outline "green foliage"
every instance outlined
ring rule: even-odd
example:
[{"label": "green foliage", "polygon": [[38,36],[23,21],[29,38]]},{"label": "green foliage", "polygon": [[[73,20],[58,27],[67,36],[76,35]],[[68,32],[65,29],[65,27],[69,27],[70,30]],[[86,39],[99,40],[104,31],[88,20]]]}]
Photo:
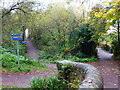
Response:
[{"label": "green foliage", "polygon": [[66,63],[62,65],[63,70],[65,68],[67,68],[72,67],[71,63]]},{"label": "green foliage", "polygon": [[0,89],[11,88],[22,88],[24,87],[12,86],[4,85],[0,85],[0,87],[3,87],[1,88]]},{"label": "green foliage", "polygon": [[82,56],[82,54],[84,58],[84,56],[87,57],[96,56],[96,52],[97,54],[96,50],[97,42],[93,41],[92,38],[92,37],[94,30],[95,29],[91,28],[89,24],[85,24],[83,25],[82,25],[78,31],[77,35],[78,37],[76,41],[77,41],[76,45],[73,51],[72,52],[73,56],[74,55],[80,56],[78,55]]},{"label": "green foliage", "polygon": [[72,55],[68,55],[67,57],[59,59],[49,58],[51,59],[47,58],[49,59],[43,59],[39,60],[39,63],[57,63],[58,61],[67,60],[78,62],[93,62],[97,61],[97,58],[93,56],[94,57],[84,58],[80,58]]},{"label": "green foliage", "polygon": [[61,90],[65,89],[67,85],[66,84],[66,80],[60,78],[53,76],[55,77],[50,77],[46,78],[44,77],[40,77],[37,79],[33,80],[31,87],[34,88],[38,88],[44,90],[42,89],[50,90],[55,90],[55,89],[59,90],[57,89]]},{"label": "green foliage", "polygon": [[119,45],[117,40],[113,40],[112,45],[112,49],[115,57],[119,57],[120,55],[120,45]]},{"label": "green foliage", "polygon": [[0,59],[2,63],[2,67],[12,72],[27,72],[31,70],[36,70],[41,69],[39,70],[46,69],[47,69],[47,66],[45,65],[39,64],[38,62],[31,59],[28,59],[24,60],[26,59],[22,56],[20,56],[20,63],[21,67],[19,71],[18,68],[18,57],[16,55],[9,53],[11,52],[6,52],[7,50],[3,48],[3,49],[0,50],[1,51],[5,51],[0,55]]},{"label": "green foliage", "polygon": [[43,51],[39,51],[39,52],[41,59],[50,59],[51,58],[52,60],[53,55],[52,55],[47,52]]},{"label": "green foliage", "polygon": [[[70,82],[60,77],[53,76],[51,77],[40,77],[36,79],[33,80],[31,86],[31,88],[38,89],[38,88],[44,90],[44,89],[49,90],[54,90],[54,89],[58,90],[62,90],[68,88],[72,88],[73,89],[78,88],[81,82],[80,80],[82,80],[79,78],[83,78],[81,76],[76,73],[73,74],[72,72],[71,75],[72,77],[71,78],[72,80]],[[74,77],[74,80],[72,79],[75,75],[77,78],[75,79]]]},{"label": "green foliage", "polygon": [[79,51],[74,55],[77,57],[81,58],[85,58],[86,56],[86,55]]},{"label": "green foliage", "polygon": [[[72,88],[72,89],[76,88],[77,89],[80,85],[83,80],[84,79],[82,74],[77,70],[73,67],[71,63],[65,63],[63,64],[62,65],[62,70],[60,70],[60,72],[61,74],[62,72],[61,77],[63,73],[64,74],[63,77],[66,78],[67,82],[67,88]],[[65,76],[64,77],[64,75],[65,75]]]},{"label": "green foliage", "polygon": [[52,63],[56,64],[58,61],[62,61],[64,59],[58,60],[53,60],[53,57],[52,60],[48,59],[43,59],[39,60],[39,63]]},{"label": "green foliage", "polygon": [[117,58],[118,59],[120,60],[120,55],[118,55]]},{"label": "green foliage", "polygon": [[[11,50],[14,50],[14,55],[15,53],[15,44],[16,46],[15,41],[11,40],[11,33],[23,33],[23,25],[24,27],[29,29],[29,39],[33,41],[39,48],[41,50],[40,53],[41,59],[49,59],[48,61],[53,63],[56,59],[59,60],[65,59],[69,57],[70,59],[73,58],[84,58],[93,56],[97,56],[97,51],[96,49],[98,38],[100,38],[100,35],[106,32],[105,27],[105,26],[109,26],[115,24],[115,22],[119,17],[119,12],[115,13],[116,10],[113,10],[116,8],[118,12],[119,3],[118,1],[110,4],[105,10],[104,10],[103,6],[98,4],[94,7],[92,9],[89,13],[90,14],[84,14],[87,13],[82,11],[86,9],[81,10],[80,8],[80,12],[84,12],[82,14],[78,13],[74,15],[74,9],[71,7],[66,8],[65,9],[64,4],[68,3],[68,7],[69,3],[73,0],[67,0],[66,3],[61,3],[64,5],[55,4],[51,4],[45,9],[41,9],[37,8],[35,11],[35,6],[38,5],[34,3],[29,1],[25,1],[21,2],[23,3],[17,2],[21,4],[15,5],[11,5],[11,7],[13,6],[13,12],[11,12],[7,15],[5,15],[10,9],[10,8],[5,9],[4,7],[2,11],[5,17],[2,19],[3,31],[3,39],[2,46],[6,47],[7,48],[11,48]],[[24,55],[25,46],[20,44],[20,55]],[[71,51],[67,53],[71,53],[73,55],[64,55],[64,52],[68,50],[69,48]],[[108,20],[112,20],[112,22],[111,22],[106,25],[106,21]],[[19,9],[14,9],[15,8],[21,8]],[[106,15],[108,15],[108,19],[107,16]]]},{"label": "green foliage", "polygon": [[102,49],[103,49],[107,51],[111,52],[111,48],[112,49],[109,45],[104,44],[103,46],[102,44]]},{"label": "green foliage", "polygon": [[81,58],[74,60],[71,61],[80,62],[93,62],[97,61],[97,58],[93,57],[89,57],[91,58]]}]

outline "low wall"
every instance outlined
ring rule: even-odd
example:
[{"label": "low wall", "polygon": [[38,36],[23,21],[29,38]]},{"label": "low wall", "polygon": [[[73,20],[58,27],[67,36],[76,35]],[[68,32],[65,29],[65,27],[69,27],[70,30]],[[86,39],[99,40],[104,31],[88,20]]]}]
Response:
[{"label": "low wall", "polygon": [[[66,60],[62,61],[59,61],[57,64],[58,71],[60,71],[59,74],[59,75],[65,79],[69,78],[69,73],[67,72],[66,74],[66,70],[69,68],[70,69],[69,67],[71,67],[71,69],[76,71],[80,72],[80,74],[84,76],[84,78],[82,82],[81,82],[79,86],[79,90],[84,90],[83,88],[87,88],[85,89],[86,90],[86,89],[89,90],[89,88],[92,88],[92,90],[103,90],[103,84],[104,86],[103,81],[103,80],[102,76],[99,71],[98,69],[97,69],[93,66],[88,64],[75,62],[70,61]],[[64,65],[64,69],[63,67]],[[68,78],[67,76],[68,74]]]}]

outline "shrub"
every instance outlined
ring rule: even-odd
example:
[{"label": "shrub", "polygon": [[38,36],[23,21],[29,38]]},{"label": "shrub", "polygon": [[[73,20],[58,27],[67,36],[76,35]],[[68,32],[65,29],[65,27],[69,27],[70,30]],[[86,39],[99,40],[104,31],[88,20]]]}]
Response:
[{"label": "shrub", "polygon": [[103,46],[102,44],[102,49],[106,50],[107,51],[111,52],[111,47],[108,45],[104,44]]},{"label": "shrub", "polygon": [[75,56],[81,58],[85,58],[86,56],[86,55],[79,51],[79,52],[76,53]]},{"label": "shrub", "polygon": [[75,45],[74,49],[71,50],[71,54],[75,56],[77,55],[77,57],[81,58],[82,54],[84,57],[84,54],[86,58],[87,57],[96,56],[97,54],[96,55],[97,51],[96,53],[97,42],[97,38],[95,38],[93,37],[94,33],[94,29],[88,24],[83,24],[79,29],[78,31],[77,29],[77,35],[73,36],[73,38],[77,36],[77,40],[74,41],[77,41],[76,46]]},{"label": "shrub", "polygon": [[118,58],[116,59],[120,59],[120,55],[116,57]]},{"label": "shrub", "polygon": [[31,87],[34,88],[40,88],[42,90],[46,89],[51,90],[59,90],[57,89],[61,90],[65,89],[67,85],[66,86],[66,81],[65,80],[54,76],[55,77],[51,77],[45,78],[46,77],[42,78],[44,77],[40,77],[37,79],[33,80]]},{"label": "shrub", "polygon": [[41,59],[45,59],[52,58],[52,57],[53,56],[48,53],[44,51],[39,51],[40,57]]},{"label": "shrub", "polygon": [[120,45],[119,45],[117,40],[113,40],[112,45],[112,50],[115,57],[120,56]]},{"label": "shrub", "polygon": [[17,72],[21,71],[22,72],[27,72],[31,70],[42,69],[46,69],[49,68],[45,65],[37,63],[39,62],[37,61],[35,61],[32,59],[27,58],[25,61],[25,58],[22,56],[20,56],[20,65],[21,67],[19,71],[18,69],[18,58],[15,54],[11,54],[9,51],[8,53],[6,49],[2,49],[1,51],[5,51],[0,55],[0,62],[2,63],[2,67],[8,70],[13,72]]},{"label": "shrub", "polygon": [[97,58],[95,57],[92,57],[88,58],[80,58],[77,60],[73,60],[71,61],[80,62],[93,62],[97,60]]}]

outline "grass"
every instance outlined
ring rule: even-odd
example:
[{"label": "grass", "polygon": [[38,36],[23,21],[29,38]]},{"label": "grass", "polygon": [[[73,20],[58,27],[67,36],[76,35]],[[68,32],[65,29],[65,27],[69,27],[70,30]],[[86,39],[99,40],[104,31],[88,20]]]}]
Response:
[{"label": "grass", "polygon": [[74,58],[65,59],[63,58],[64,59],[53,60],[45,59],[39,60],[39,63],[54,63],[54,64],[58,62],[58,61],[67,60],[68,60],[76,62],[93,62],[97,61],[97,58],[93,57],[87,58],[80,58],[76,57]]},{"label": "grass", "polygon": [[14,86],[4,85],[0,85],[0,88],[24,88],[22,87]]},{"label": "grass", "polygon": [[64,59],[58,60],[51,60],[47,59],[43,59],[38,61],[40,62],[38,63],[51,63],[55,64],[59,61],[62,61]]},{"label": "grass", "polygon": [[89,57],[91,58],[81,58],[76,60],[72,60],[72,61],[79,62],[93,62],[97,61],[97,58],[93,57]]},{"label": "grass", "polygon": [[10,68],[3,68],[11,72],[26,72],[38,70],[47,70],[49,68],[45,65],[41,64],[36,63],[38,64],[31,65],[23,64],[19,65],[21,66],[19,71],[18,67],[19,66],[17,66]]}]

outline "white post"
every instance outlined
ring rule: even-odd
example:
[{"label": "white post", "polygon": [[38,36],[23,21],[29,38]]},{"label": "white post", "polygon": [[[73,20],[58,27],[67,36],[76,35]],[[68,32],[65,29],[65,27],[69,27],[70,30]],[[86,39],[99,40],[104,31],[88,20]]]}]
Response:
[{"label": "white post", "polygon": [[27,28],[25,31],[26,40],[27,39],[29,35],[28,30]]}]

